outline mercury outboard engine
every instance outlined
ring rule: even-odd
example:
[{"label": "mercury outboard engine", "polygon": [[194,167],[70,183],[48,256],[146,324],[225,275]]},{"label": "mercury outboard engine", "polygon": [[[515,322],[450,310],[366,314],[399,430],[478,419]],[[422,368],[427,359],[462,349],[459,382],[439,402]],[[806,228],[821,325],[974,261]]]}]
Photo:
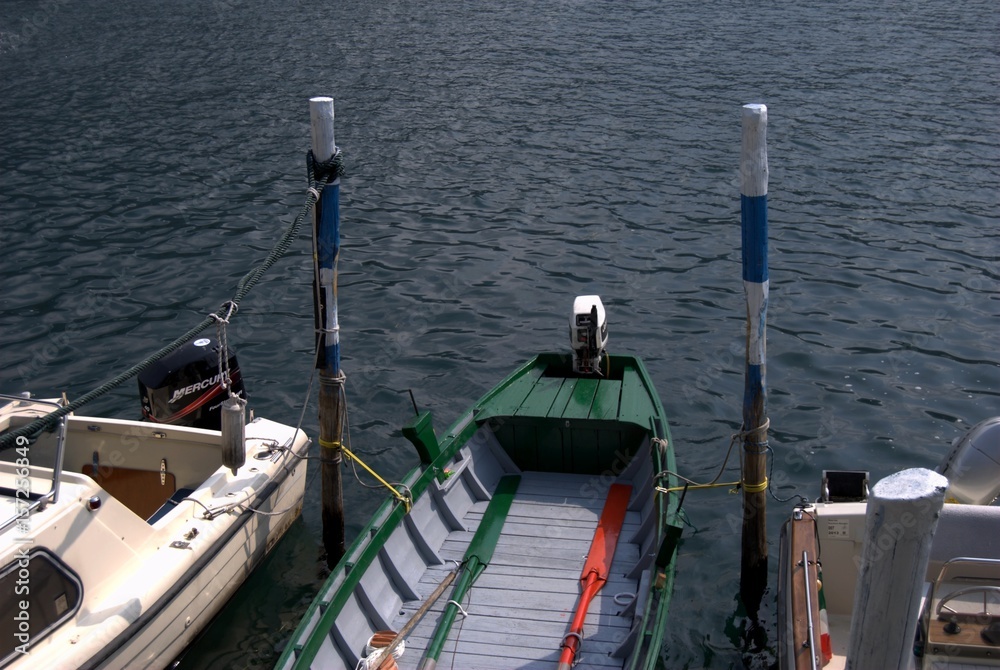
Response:
[{"label": "mercury outboard engine", "polygon": [[574,350],[573,370],[578,373],[587,374],[601,374],[601,361],[608,339],[606,313],[600,297],[596,295],[576,296],[573,307],[573,313],[570,319],[570,333],[571,345]]},{"label": "mercury outboard engine", "polygon": [[[201,337],[185,344],[179,349],[153,364],[138,376],[138,382],[142,408],[143,418],[148,421],[216,430],[221,430],[221,404],[230,395],[222,386],[222,372],[219,368],[219,343],[215,338]],[[246,398],[243,382],[234,351],[229,347],[228,363],[233,392],[241,397]]]}]

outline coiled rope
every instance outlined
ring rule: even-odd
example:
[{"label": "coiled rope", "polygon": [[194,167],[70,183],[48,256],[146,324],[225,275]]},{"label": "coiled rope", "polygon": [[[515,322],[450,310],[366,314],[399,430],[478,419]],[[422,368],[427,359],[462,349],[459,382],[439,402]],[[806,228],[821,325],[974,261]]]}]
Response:
[{"label": "coiled rope", "polygon": [[287,252],[298,233],[304,220],[312,210],[326,186],[344,174],[342,152],[338,149],[328,162],[318,163],[310,150],[307,155],[307,174],[309,186],[303,207],[262,263],[248,271],[237,284],[233,298],[225,302],[218,310],[169,344],[115,377],[75,400],[56,410],[0,437],[0,451],[14,447],[18,437],[34,435],[55,426],[59,419],[87,403],[109,392],[124,382],[136,376],[148,367],[181,347],[196,335],[230,315],[266,272]]}]

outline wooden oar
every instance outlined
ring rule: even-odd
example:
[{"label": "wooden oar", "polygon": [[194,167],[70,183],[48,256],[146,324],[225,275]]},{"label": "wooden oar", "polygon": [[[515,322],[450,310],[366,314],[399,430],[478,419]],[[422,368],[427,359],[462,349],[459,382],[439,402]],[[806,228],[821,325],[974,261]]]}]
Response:
[{"label": "wooden oar", "polygon": [[420,621],[429,609],[433,606],[444,591],[454,580],[458,571],[457,569],[451,571],[439,584],[426,600],[395,636],[391,641],[389,645],[374,652],[379,654],[378,659],[381,660],[389,658],[404,639]]},{"label": "wooden oar", "polygon": [[491,559],[521,479],[520,475],[506,475],[500,480],[474,536],[464,556],[462,570],[449,601],[442,614],[420,665],[420,670],[434,670],[455,619],[460,603],[474,582],[485,569]]},{"label": "wooden oar", "polygon": [[608,493],[580,579],[582,590],[578,606],[569,633],[564,637],[563,648],[559,661],[558,670],[570,670],[582,640],[583,627],[589,606],[595,595],[606,583],[626,513],[632,487],[624,484],[613,484]]}]

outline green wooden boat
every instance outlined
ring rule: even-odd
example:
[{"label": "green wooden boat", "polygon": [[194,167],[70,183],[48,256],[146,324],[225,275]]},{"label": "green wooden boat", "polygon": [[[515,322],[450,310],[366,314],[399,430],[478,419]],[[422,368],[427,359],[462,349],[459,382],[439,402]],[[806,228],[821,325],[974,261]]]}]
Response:
[{"label": "green wooden boat", "polygon": [[[441,435],[435,434],[429,412],[421,413],[402,430],[419,453],[420,463],[401,482],[412,498],[412,506],[391,498],[380,507],[326,581],[285,648],[276,668],[457,668],[470,669],[557,668],[566,646],[572,647],[575,668],[657,668],[673,581],[673,557],[679,536],[679,501],[671,438],[661,402],[639,357],[602,354],[607,334],[600,298],[585,295],[576,301],[570,327],[576,355],[540,354],[521,366],[479,400]],[[582,633],[569,629],[579,606],[586,611]],[[581,602],[582,586],[598,582],[590,603]]]}]

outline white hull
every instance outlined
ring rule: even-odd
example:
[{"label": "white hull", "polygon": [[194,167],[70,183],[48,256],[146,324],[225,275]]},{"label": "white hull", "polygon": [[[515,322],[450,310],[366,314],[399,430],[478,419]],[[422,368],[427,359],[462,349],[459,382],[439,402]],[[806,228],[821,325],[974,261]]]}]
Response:
[{"label": "white hull", "polygon": [[[32,557],[28,590],[28,646],[14,649],[3,668],[162,668],[168,666],[205,627],[297,517],[301,509],[305,481],[307,438],[289,427],[259,419],[246,425],[247,462],[234,474],[222,466],[218,432],[137,422],[70,416],[57,500],[7,526],[0,536],[0,564],[16,570],[19,553],[44,549],[82,584],[77,598],[72,585],[51,587],[34,567],[43,557]],[[0,487],[16,495],[1,497],[0,520],[18,516],[17,488],[25,483],[19,476],[16,451],[0,453]],[[45,436],[26,450],[31,469],[31,491],[48,492],[53,469],[42,464],[53,459],[54,446]],[[141,476],[139,491],[122,490],[120,501],[82,471],[100,472],[108,488],[121,487],[116,475]],[[178,503],[159,518],[147,522],[148,496],[168,498],[176,487]],[[177,483],[156,492],[161,469]],[[42,630],[50,618],[64,618],[50,633]],[[30,599],[51,599],[58,589],[55,606]],[[89,502],[96,497],[100,505],[92,511]],[[288,444],[287,448],[269,451],[269,447]]]}]

